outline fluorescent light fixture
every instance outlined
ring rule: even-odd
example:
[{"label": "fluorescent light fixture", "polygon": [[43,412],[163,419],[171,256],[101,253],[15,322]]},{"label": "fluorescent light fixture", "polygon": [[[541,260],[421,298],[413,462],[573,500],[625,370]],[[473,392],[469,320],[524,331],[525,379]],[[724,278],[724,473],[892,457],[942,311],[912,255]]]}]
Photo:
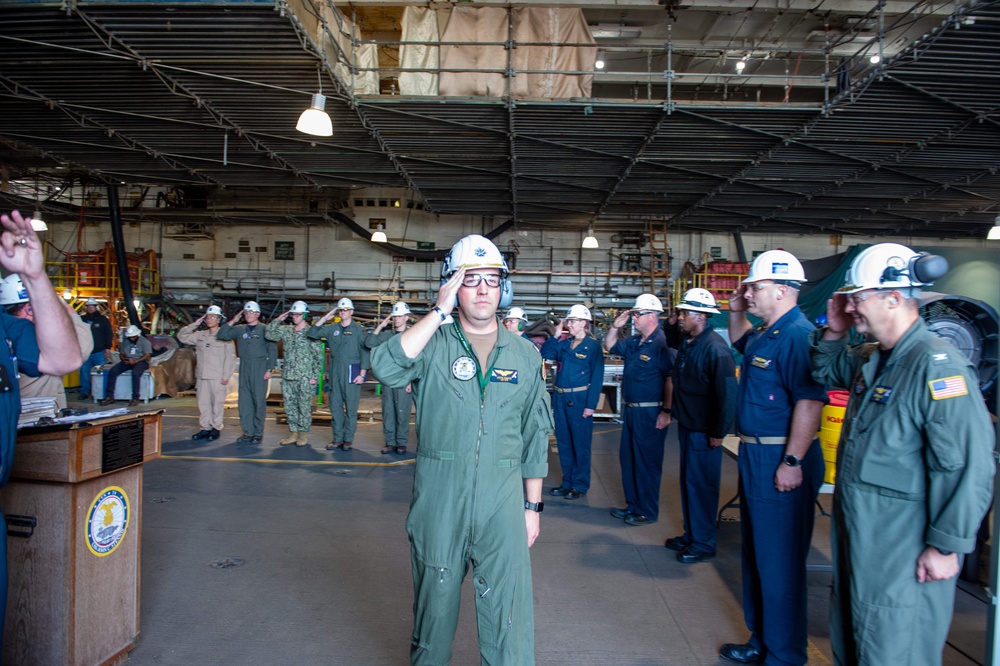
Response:
[{"label": "fluorescent light fixture", "polygon": [[600,24],[589,26],[591,33],[594,38],[629,38],[634,39],[639,37],[642,33],[642,28],[638,26],[626,26],[618,24]]},{"label": "fluorescent light fixture", "polygon": [[592,227],[588,229],[587,236],[583,240],[581,247],[584,249],[598,249],[599,245],[597,240],[593,233],[593,229]]},{"label": "fluorescent light fixture", "polygon": [[387,243],[387,237],[385,233],[381,230],[377,230],[371,234],[371,241],[377,243]]},{"label": "fluorescent light fixture", "polygon": [[320,93],[317,93],[312,96],[312,103],[310,108],[302,112],[297,123],[296,128],[298,131],[315,136],[332,136],[332,122],[329,115],[325,111],[325,105],[326,97]]},{"label": "fluorescent light fixture", "polygon": [[30,222],[32,227],[34,231],[38,232],[43,231],[47,231],[48,227],[42,218],[40,211],[35,211],[32,216]]}]

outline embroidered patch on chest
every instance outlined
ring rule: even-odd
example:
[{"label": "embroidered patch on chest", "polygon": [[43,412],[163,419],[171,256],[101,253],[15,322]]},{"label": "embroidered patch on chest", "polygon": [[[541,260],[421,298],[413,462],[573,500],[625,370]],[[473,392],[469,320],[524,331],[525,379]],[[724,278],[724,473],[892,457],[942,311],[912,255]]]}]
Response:
[{"label": "embroidered patch on chest", "polygon": [[884,404],[888,403],[893,392],[893,387],[879,385],[874,388],[871,400],[873,402]]},{"label": "embroidered patch on chest", "polygon": [[764,369],[769,369],[774,359],[769,359],[756,355],[751,359],[751,365],[754,367]]},{"label": "embroidered patch on chest", "polygon": [[650,360],[650,356],[645,354],[640,354],[638,358],[639,358],[640,361],[647,362]]},{"label": "embroidered patch on chest", "polygon": [[960,375],[931,380],[928,383],[932,399],[939,400],[968,395],[968,391],[964,377]]},{"label": "embroidered patch on chest", "polygon": [[518,372],[516,369],[506,369],[494,368],[491,372],[490,381],[493,382],[508,383],[517,384]]},{"label": "embroidered patch on chest", "polygon": [[466,381],[477,375],[477,368],[474,360],[468,356],[462,356],[455,360],[452,367],[452,372],[454,377],[462,381]]},{"label": "embroidered patch on chest", "polygon": [[587,357],[587,355],[582,353],[576,352],[575,353],[576,358],[581,359],[586,359]]}]

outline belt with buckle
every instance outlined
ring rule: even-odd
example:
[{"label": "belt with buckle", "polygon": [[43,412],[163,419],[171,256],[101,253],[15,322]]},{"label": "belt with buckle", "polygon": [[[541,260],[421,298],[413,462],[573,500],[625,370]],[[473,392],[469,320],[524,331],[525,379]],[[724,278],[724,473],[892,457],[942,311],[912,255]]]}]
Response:
[{"label": "belt with buckle", "polygon": [[773,445],[783,445],[787,443],[787,437],[756,437],[756,436],[740,434],[739,437],[742,442],[750,444]]},{"label": "belt with buckle", "polygon": [[585,391],[589,389],[589,385],[585,386],[570,388],[566,388],[554,387],[554,391],[558,393],[572,393]]},{"label": "belt with buckle", "polygon": [[626,407],[637,407],[641,408],[646,407],[661,407],[663,402],[639,402],[635,403],[627,402],[625,404]]}]

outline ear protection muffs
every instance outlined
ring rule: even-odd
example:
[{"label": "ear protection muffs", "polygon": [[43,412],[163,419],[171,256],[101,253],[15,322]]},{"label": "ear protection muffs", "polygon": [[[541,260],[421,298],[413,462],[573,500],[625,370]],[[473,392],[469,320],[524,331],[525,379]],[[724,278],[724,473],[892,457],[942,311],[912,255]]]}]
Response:
[{"label": "ear protection muffs", "polygon": [[500,300],[498,305],[498,309],[507,309],[512,305],[514,294],[513,286],[509,279],[504,278],[501,282],[500,287]]}]

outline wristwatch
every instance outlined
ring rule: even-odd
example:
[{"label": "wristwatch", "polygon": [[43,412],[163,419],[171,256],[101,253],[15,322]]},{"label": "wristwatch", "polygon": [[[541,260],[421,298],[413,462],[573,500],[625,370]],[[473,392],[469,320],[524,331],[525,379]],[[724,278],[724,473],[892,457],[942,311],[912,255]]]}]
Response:
[{"label": "wristwatch", "polygon": [[955,553],[952,551],[946,550],[936,547],[934,548],[943,556],[949,556],[953,554]]},{"label": "wristwatch", "polygon": [[531,510],[539,513],[543,511],[544,504],[543,502],[533,503],[525,500],[524,507],[527,510]]},{"label": "wristwatch", "polygon": [[669,415],[673,412],[672,411],[671,409],[666,407],[662,407],[661,410],[662,413]]},{"label": "wristwatch", "polygon": [[786,454],[783,458],[783,463],[788,466],[792,467],[796,467],[800,466],[802,462],[800,458],[792,454]]}]

